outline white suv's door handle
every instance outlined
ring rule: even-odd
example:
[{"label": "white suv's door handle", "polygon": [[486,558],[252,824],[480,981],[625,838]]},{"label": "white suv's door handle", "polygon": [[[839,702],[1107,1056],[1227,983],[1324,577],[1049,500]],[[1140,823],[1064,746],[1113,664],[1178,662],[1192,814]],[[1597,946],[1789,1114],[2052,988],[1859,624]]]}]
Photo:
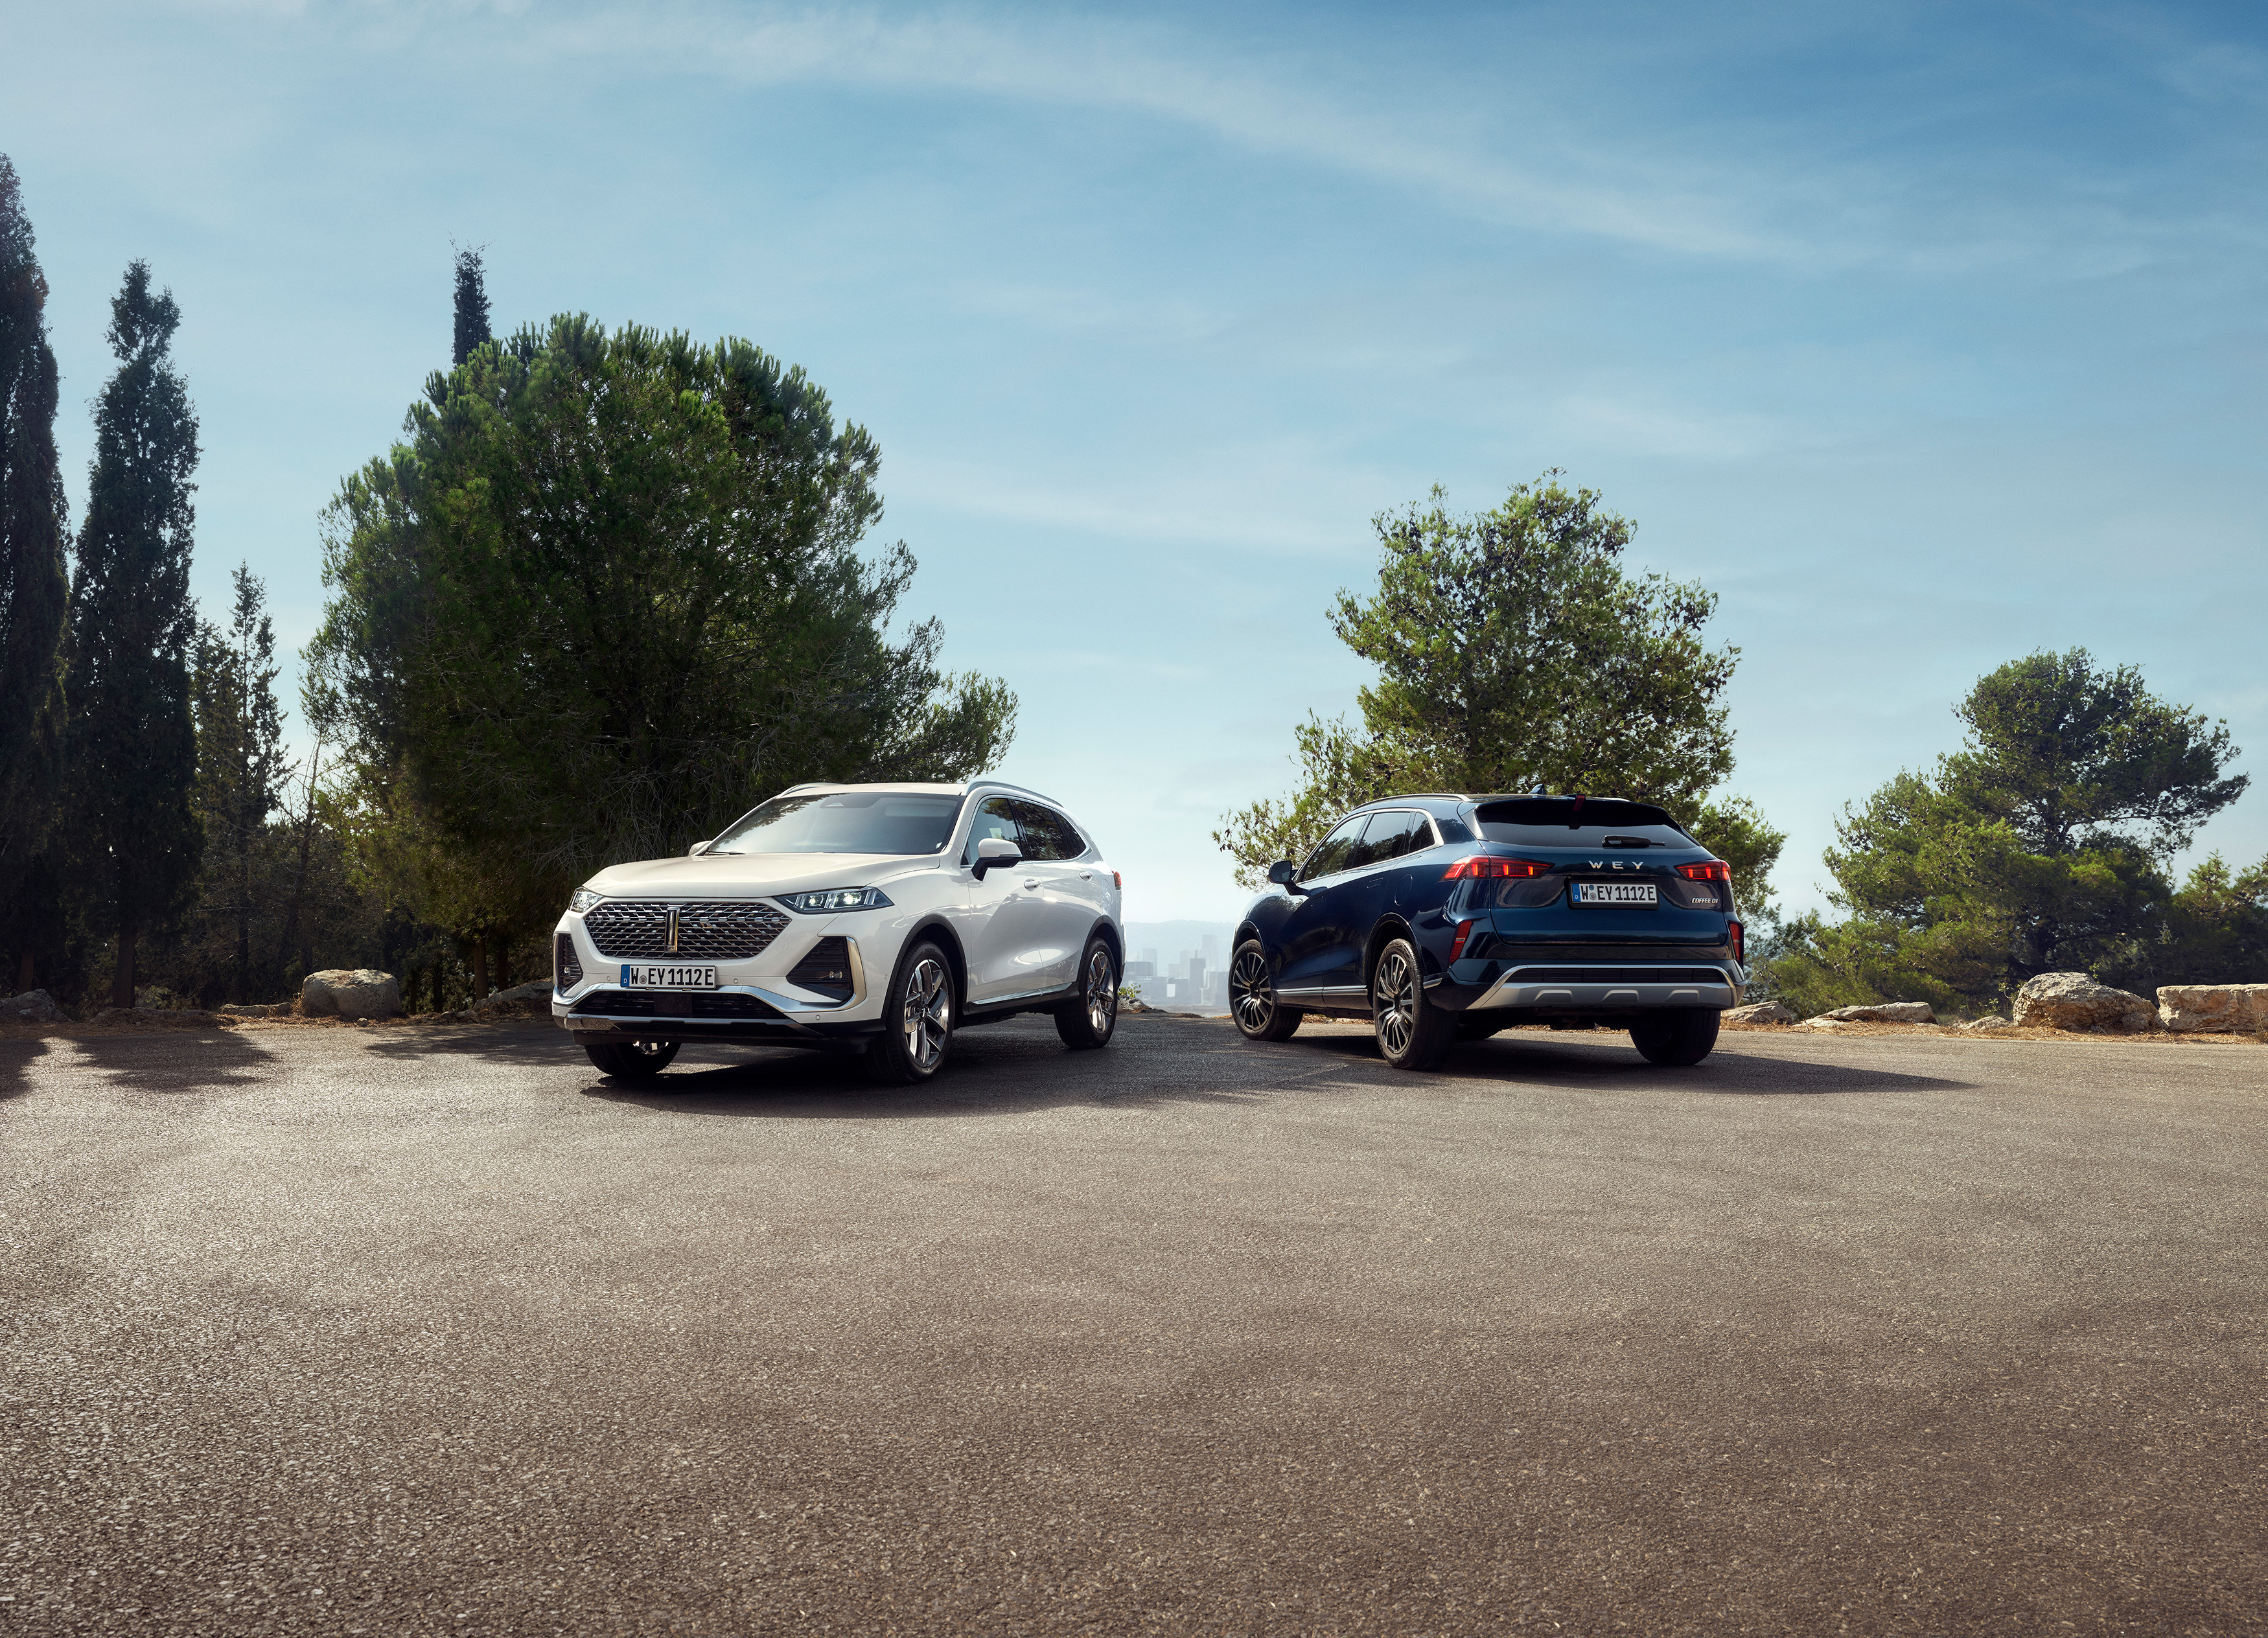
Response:
[{"label": "white suv's door handle", "polygon": [[1040,885],[1039,879],[1035,878],[1025,878],[1022,884],[1025,888],[1035,891]]}]

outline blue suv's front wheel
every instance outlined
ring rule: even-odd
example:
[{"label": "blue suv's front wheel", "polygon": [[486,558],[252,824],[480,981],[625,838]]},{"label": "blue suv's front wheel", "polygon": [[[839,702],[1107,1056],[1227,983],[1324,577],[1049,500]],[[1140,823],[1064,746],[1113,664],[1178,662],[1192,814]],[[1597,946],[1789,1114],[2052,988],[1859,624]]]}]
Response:
[{"label": "blue suv's front wheel", "polygon": [[1276,992],[1263,946],[1256,939],[1241,944],[1233,959],[1229,985],[1232,1017],[1241,1033],[1250,1039],[1277,1043],[1289,1038],[1299,1027],[1303,1016],[1298,1006],[1285,1007]]}]

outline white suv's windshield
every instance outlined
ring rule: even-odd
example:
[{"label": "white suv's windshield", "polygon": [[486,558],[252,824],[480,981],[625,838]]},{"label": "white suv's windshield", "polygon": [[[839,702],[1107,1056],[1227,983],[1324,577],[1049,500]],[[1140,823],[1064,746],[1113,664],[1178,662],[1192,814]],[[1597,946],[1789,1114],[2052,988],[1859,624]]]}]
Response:
[{"label": "white suv's windshield", "polygon": [[913,855],[938,853],[950,839],[962,799],[954,796],[878,791],[839,791],[784,796],[770,800],[727,828],[707,850],[712,854],[789,853],[830,853]]}]

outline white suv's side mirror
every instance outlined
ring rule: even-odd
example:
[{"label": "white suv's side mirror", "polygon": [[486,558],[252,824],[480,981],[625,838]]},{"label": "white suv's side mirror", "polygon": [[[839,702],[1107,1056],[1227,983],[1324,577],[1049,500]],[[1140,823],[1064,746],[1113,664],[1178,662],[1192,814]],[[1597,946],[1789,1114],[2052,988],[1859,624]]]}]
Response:
[{"label": "white suv's side mirror", "polygon": [[981,881],[990,869],[1012,867],[1020,863],[1022,856],[1016,843],[1004,838],[992,837],[980,840],[976,847],[976,856],[973,868],[974,876]]},{"label": "white suv's side mirror", "polygon": [[700,856],[707,852],[711,844],[710,841],[700,841],[691,845],[688,850],[688,856]]}]

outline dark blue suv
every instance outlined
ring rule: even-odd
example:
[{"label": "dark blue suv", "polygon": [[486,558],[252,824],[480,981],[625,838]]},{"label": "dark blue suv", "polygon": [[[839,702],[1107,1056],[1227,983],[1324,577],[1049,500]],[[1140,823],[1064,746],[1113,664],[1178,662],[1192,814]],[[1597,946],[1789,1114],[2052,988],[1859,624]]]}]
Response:
[{"label": "dark blue suv", "polygon": [[1369,803],[1341,821],[1303,863],[1278,863],[1269,875],[1279,889],[1253,902],[1238,933],[1231,974],[1232,1016],[1248,1039],[1282,1041],[1308,1012],[1372,1018],[1383,1056],[1398,1068],[1430,1068],[1456,1040],[1479,1039],[1516,1025],[1626,1027],[1641,1054],[1657,1064],[1695,1064],[1714,1047],[1721,1010],[1735,1004],[1746,974],[1728,870],[1658,806],[1606,797],[1420,794]]}]

